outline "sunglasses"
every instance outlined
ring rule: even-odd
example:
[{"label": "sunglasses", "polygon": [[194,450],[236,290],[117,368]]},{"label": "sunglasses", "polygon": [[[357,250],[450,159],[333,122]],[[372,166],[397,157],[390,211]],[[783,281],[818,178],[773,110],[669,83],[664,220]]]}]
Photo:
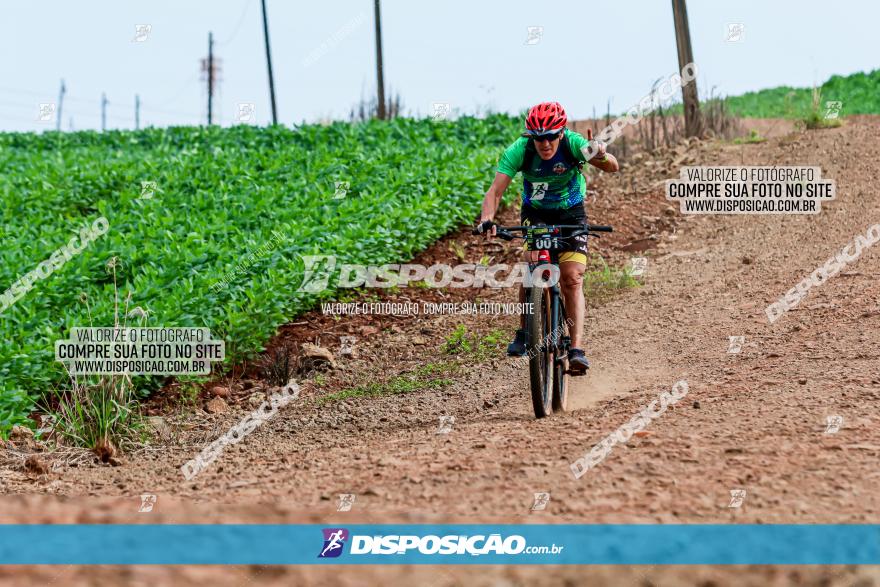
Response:
[{"label": "sunglasses", "polygon": [[544,142],[553,141],[559,138],[561,134],[559,131],[555,133],[550,133],[541,135],[533,136],[533,140],[537,142]]}]

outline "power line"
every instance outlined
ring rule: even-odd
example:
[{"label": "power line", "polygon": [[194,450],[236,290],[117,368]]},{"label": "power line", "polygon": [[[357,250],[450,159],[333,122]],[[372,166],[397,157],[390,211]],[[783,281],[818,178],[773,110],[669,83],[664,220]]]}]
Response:
[{"label": "power line", "polygon": [[174,101],[199,78],[199,73],[195,73],[186,81],[172,97],[168,99],[161,102],[158,106],[162,107]]},{"label": "power line", "polygon": [[26,118],[18,116],[11,116],[4,113],[3,118],[6,120],[13,120],[21,122],[38,123],[43,123],[46,121],[40,121],[34,118]]},{"label": "power line", "polygon": [[220,46],[225,46],[232,42],[237,35],[253,0],[247,0],[245,4],[244,8],[234,29],[232,34],[225,40],[216,44]]},{"label": "power line", "polygon": [[5,91],[13,93],[23,93],[38,96],[45,96],[46,94],[42,92],[36,92],[29,90],[18,89],[5,87],[0,87],[0,91]]},{"label": "power line", "polygon": [[22,103],[18,102],[0,101],[0,104],[5,104],[5,105],[21,107],[25,107],[29,109],[34,109],[37,103]]},{"label": "power line", "polygon": [[[58,103],[57,122],[60,130],[61,110],[61,102],[66,101],[100,107],[101,114],[94,114],[66,108],[66,113],[89,118],[100,118],[102,128],[106,127],[106,120],[132,121],[139,127],[140,111],[197,119],[201,118],[201,114],[163,108],[167,104],[175,102],[199,77],[198,72],[188,79],[172,96],[155,107],[141,101],[136,93],[134,105],[116,105],[113,110],[122,109],[132,112],[132,116],[118,116],[107,113],[108,98],[103,93],[100,100],[68,95],[63,80]],[[220,60],[213,57],[213,45],[226,46],[236,39],[250,10],[253,0],[245,0],[239,17],[229,37],[218,43],[210,41],[209,59],[203,61],[202,69],[205,70],[207,60],[209,94],[209,124],[213,117],[212,106],[214,95],[218,90]],[[270,80],[270,95],[274,119],[276,113],[270,56],[268,52],[268,34],[265,10],[265,5],[263,11],[263,21]],[[52,103],[44,92],[0,86],[0,92],[22,94],[42,98],[43,103]],[[0,104],[4,104],[31,109],[37,104],[30,104],[0,101]]]},{"label": "power line", "polygon": [[[200,114],[189,111],[172,110],[168,109],[146,106],[142,101],[141,109],[159,113],[193,117],[198,118]],[[0,92],[6,92],[24,94],[41,97],[46,103],[50,100],[44,93],[5,87],[0,87]],[[65,92],[65,101],[72,101],[92,105],[100,105],[100,100],[90,99],[71,96]],[[192,78],[178,91],[177,98],[194,81],[198,78],[198,74],[194,74]],[[118,105],[117,107],[133,110],[134,107],[129,105]],[[29,107],[33,107],[36,103],[15,103],[17,104]],[[160,105],[167,103],[172,100],[168,100]],[[11,104],[9,101],[5,103]]]},{"label": "power line", "polygon": [[156,113],[174,115],[190,117],[194,118],[198,118],[202,115],[195,113],[191,112],[187,112],[172,110],[163,109],[147,106],[146,107],[142,101],[141,106],[141,111],[148,111]]},{"label": "power line", "polygon": [[[26,109],[30,110],[34,110],[34,104],[30,104],[4,101],[0,101],[0,105],[8,106]],[[65,109],[65,112],[79,116],[95,118],[100,118],[100,113],[91,113],[75,110]],[[135,120],[132,117],[112,115],[107,115],[108,119],[131,121]]]}]

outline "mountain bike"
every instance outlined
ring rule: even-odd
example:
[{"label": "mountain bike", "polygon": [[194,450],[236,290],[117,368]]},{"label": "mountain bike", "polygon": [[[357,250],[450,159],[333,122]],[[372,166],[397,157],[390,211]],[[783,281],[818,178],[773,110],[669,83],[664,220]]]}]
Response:
[{"label": "mountain bike", "polygon": [[[526,301],[533,312],[526,315],[527,348],[531,394],[534,411],[537,418],[546,417],[554,411],[564,412],[567,408],[568,392],[566,379],[568,375],[585,375],[585,372],[570,372],[568,366],[568,352],[571,346],[569,331],[570,321],[567,317],[558,282],[559,271],[558,258],[566,241],[582,235],[599,238],[601,233],[610,233],[614,229],[609,226],[585,224],[575,225],[561,225],[501,226],[487,220],[473,229],[472,234],[481,234],[495,225],[498,238],[509,241],[519,238],[526,242],[529,250],[538,252],[538,262],[528,264],[531,282],[525,284]],[[536,274],[541,279],[535,280]]]}]

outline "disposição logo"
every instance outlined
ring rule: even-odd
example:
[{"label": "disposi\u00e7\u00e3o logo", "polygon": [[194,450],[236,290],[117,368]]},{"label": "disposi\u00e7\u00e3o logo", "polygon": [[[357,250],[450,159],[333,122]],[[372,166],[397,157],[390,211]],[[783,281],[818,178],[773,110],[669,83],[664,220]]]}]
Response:
[{"label": "disposi\u00e7\u00e3o logo", "polygon": [[344,545],[349,536],[349,531],[344,528],[326,528],[322,530],[324,538],[323,543],[323,547],[317,558],[334,558],[338,557],[342,554]]}]

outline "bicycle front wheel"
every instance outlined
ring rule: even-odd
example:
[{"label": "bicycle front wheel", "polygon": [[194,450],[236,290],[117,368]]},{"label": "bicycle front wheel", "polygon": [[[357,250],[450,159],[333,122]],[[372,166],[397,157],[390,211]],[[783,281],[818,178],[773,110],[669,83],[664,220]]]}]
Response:
[{"label": "bicycle front wheel", "polygon": [[557,331],[554,335],[554,377],[552,409],[556,412],[566,412],[568,403],[568,377],[566,373],[568,344],[569,336],[568,320],[565,312],[563,300],[560,295],[559,304],[559,312],[557,318]]},{"label": "bicycle front wheel", "polygon": [[527,319],[528,324],[529,342],[528,348],[531,393],[534,411],[537,418],[546,417],[552,413],[552,407],[554,374],[554,356],[553,349],[550,343],[551,315],[550,288],[532,287],[528,296],[533,312]]}]

